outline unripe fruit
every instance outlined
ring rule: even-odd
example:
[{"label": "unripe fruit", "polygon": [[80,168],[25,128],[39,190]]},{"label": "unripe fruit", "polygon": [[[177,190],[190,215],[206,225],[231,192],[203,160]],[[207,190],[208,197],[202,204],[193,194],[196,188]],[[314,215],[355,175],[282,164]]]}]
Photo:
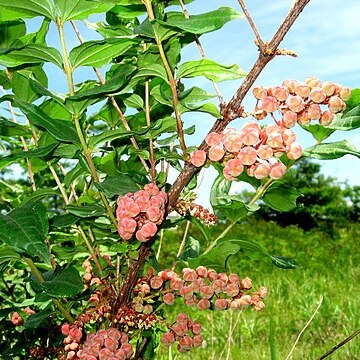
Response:
[{"label": "unripe fruit", "polygon": [[217,162],[221,160],[224,156],[225,155],[225,151],[222,145],[218,145],[216,146],[212,146],[208,151],[208,156],[211,161]]},{"label": "unripe fruit", "polygon": [[200,323],[196,322],[194,322],[191,327],[191,330],[194,335],[200,334],[202,331],[202,327]]},{"label": "unripe fruit", "polygon": [[218,300],[217,298],[214,304],[215,309],[218,310],[226,310],[228,307],[228,302],[227,300],[222,298],[218,298]]},{"label": "unripe fruit", "polygon": [[151,288],[156,289],[158,289],[162,287],[163,283],[163,279],[161,277],[157,276],[153,276],[150,280],[150,284]]},{"label": "unripe fruit", "polygon": [[211,307],[209,306],[211,305],[209,300],[207,299],[200,299],[198,303],[197,302],[197,306],[198,310],[203,311],[201,310],[205,310]]},{"label": "unripe fruit", "polygon": [[296,80],[286,80],[281,84],[284,86],[288,89],[290,93],[294,93],[295,88],[298,83],[298,81]]},{"label": "unripe fruit", "polygon": [[277,162],[271,166],[269,173],[270,178],[275,179],[279,179],[284,176],[284,175],[286,171],[286,167],[283,163],[279,162]]},{"label": "unripe fruit", "polygon": [[252,91],[253,94],[256,99],[260,100],[264,98],[267,94],[266,88],[265,90],[262,86],[255,86]]},{"label": "unripe fruit", "polygon": [[230,284],[226,286],[225,291],[225,292],[228,296],[233,297],[237,296],[239,292],[239,286],[236,284]]},{"label": "unripe fruit", "polygon": [[240,285],[241,280],[239,276],[237,274],[231,273],[230,275],[229,273],[228,280],[231,284],[232,283],[239,285]]},{"label": "unripe fruit", "polygon": [[211,282],[212,281],[216,280],[218,275],[216,271],[212,269],[208,269],[208,278]]},{"label": "unripe fruit", "polygon": [[193,340],[192,339],[189,335],[186,335],[182,337],[179,342],[180,346],[184,349],[190,350],[193,344]]},{"label": "unripe fruit", "polygon": [[187,325],[183,322],[177,322],[179,323],[175,323],[171,328],[174,333],[179,336],[182,336],[186,335],[189,330]]},{"label": "unripe fruit", "polygon": [[257,152],[254,148],[249,146],[244,146],[240,151],[237,157],[243,165],[250,165],[254,164],[257,158]]},{"label": "unripe fruit", "polygon": [[196,348],[202,346],[204,340],[203,339],[201,335],[199,334],[200,335],[195,335],[193,338],[193,347]]},{"label": "unripe fruit", "polygon": [[239,151],[243,145],[242,140],[240,133],[236,133],[238,134],[233,134],[225,137],[223,141],[224,146],[226,150],[232,153],[235,153]]},{"label": "unripe fruit", "polygon": [[308,116],[308,114],[306,110],[304,110],[300,112],[299,111],[297,121],[299,125],[304,126],[309,124],[311,120]]},{"label": "unripe fruit", "polygon": [[224,176],[225,178],[229,180],[233,180],[237,178],[242,172],[244,168],[242,163],[241,160],[237,159],[232,159],[228,161],[227,162],[223,170]]},{"label": "unripe fruit", "polygon": [[221,145],[222,141],[222,137],[223,135],[219,133],[213,132],[211,132],[206,136],[205,141],[209,146],[216,146]]},{"label": "unripe fruit", "polygon": [[257,149],[257,155],[260,159],[267,160],[273,157],[273,150],[271,146],[266,144],[262,144],[264,145],[260,145]]},{"label": "unripe fruit", "polygon": [[297,122],[297,113],[294,112],[290,110],[288,110],[283,114],[282,119],[282,123],[285,127],[289,128],[294,126]]},{"label": "unripe fruit", "polygon": [[289,95],[289,91],[287,87],[283,86],[276,86],[271,89],[272,96],[274,96],[278,101],[282,102],[286,100]]},{"label": "unripe fruit", "polygon": [[196,271],[190,268],[184,268],[182,271],[183,280],[186,281],[190,282],[195,280],[199,277],[198,276],[196,272]]},{"label": "unripe fruit", "polygon": [[319,105],[317,104],[310,104],[307,109],[307,115],[310,120],[317,120],[320,118],[321,114],[321,109]]},{"label": "unripe fruit", "polygon": [[173,332],[169,332],[162,335],[161,342],[166,346],[171,346],[175,341],[175,337]]},{"label": "unripe fruit", "polygon": [[206,285],[200,288],[200,296],[204,299],[209,299],[214,295],[214,291],[210,286]]},{"label": "unripe fruit", "polygon": [[303,98],[307,98],[310,93],[311,89],[307,84],[303,83],[300,83],[296,85],[294,91],[295,94]]},{"label": "unripe fruit", "polygon": [[265,96],[262,100],[261,106],[262,110],[267,111],[265,112],[271,113],[275,112],[278,108],[279,107],[279,103],[277,99],[275,97],[271,96]]},{"label": "unripe fruit", "polygon": [[280,131],[274,131],[269,134],[267,140],[266,139],[266,144],[273,148],[281,148],[283,145],[283,140],[282,135]]},{"label": "unripe fruit", "polygon": [[242,133],[241,138],[242,141],[244,145],[252,145],[256,144],[259,140],[259,131],[252,130],[254,131],[247,131]]},{"label": "unripe fruit", "polygon": [[196,273],[202,278],[206,278],[207,276],[207,268],[204,266],[198,266],[196,269]]},{"label": "unripe fruit", "polygon": [[294,132],[289,129],[284,129],[283,133],[282,134],[283,141],[285,146],[289,146],[291,144],[296,141],[296,136]]},{"label": "unripe fruit", "polygon": [[327,81],[322,84],[322,87],[325,92],[327,96],[332,96],[334,93],[336,89],[336,88],[335,84],[329,81]]},{"label": "unripe fruit", "polygon": [[306,79],[305,82],[308,85],[312,88],[316,87],[320,87],[322,86],[322,82],[319,79],[315,77],[310,77]]},{"label": "unripe fruit", "polygon": [[172,293],[166,293],[163,297],[163,302],[167,305],[173,305],[175,301],[175,295]]},{"label": "unripe fruit", "polygon": [[256,311],[260,311],[264,309],[265,307],[265,306],[264,302],[260,301],[254,304],[254,308]]},{"label": "unripe fruit", "polygon": [[345,101],[349,100],[351,96],[351,90],[347,87],[343,86],[343,88],[342,86],[339,92],[339,95],[342,100]]},{"label": "unripe fruit", "polygon": [[250,278],[246,277],[245,278],[241,280],[241,289],[248,290],[250,290],[252,287],[252,280]]},{"label": "unripe fruit", "polygon": [[326,92],[320,87],[314,87],[311,91],[309,95],[309,98],[315,103],[323,103],[326,98]]},{"label": "unripe fruit", "polygon": [[298,143],[292,143],[289,147],[287,154],[287,157],[292,160],[296,160],[300,158],[302,155],[302,148],[300,144]]},{"label": "unripe fruit", "polygon": [[298,113],[303,110],[305,105],[303,100],[300,96],[296,95],[291,95],[287,98],[286,103],[287,107],[288,105],[289,110],[294,111],[292,112]]},{"label": "unripe fruit", "polygon": [[332,113],[332,112],[327,110],[322,113],[320,118],[319,123],[324,126],[331,124],[334,118],[334,113]]},{"label": "unripe fruit", "polygon": [[196,150],[190,154],[190,163],[196,167],[200,167],[204,165],[206,161],[206,152],[203,150]]},{"label": "unripe fruit", "polygon": [[334,113],[336,113],[345,110],[346,106],[345,102],[339,97],[337,96],[333,96],[329,98],[328,104],[329,110]]}]

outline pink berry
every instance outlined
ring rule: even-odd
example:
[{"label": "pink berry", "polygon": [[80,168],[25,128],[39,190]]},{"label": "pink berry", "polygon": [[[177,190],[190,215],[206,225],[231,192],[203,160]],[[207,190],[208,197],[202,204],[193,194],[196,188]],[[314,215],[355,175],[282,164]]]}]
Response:
[{"label": "pink berry", "polygon": [[285,127],[289,128],[294,126],[297,122],[297,113],[294,112],[290,110],[288,110],[283,114],[282,119],[282,123]]},{"label": "pink berry", "polygon": [[339,97],[337,96],[333,96],[329,98],[328,104],[329,110],[334,113],[340,112],[344,110],[345,110],[346,106],[345,102]]},{"label": "pink berry", "polygon": [[191,330],[194,335],[197,335],[201,333],[202,331],[202,327],[200,323],[196,322],[194,322],[191,327]]},{"label": "pink berry", "polygon": [[213,146],[209,148],[208,152],[208,156],[211,161],[217,162],[221,160],[224,156],[225,155],[225,151],[222,145],[216,145],[218,146]]},{"label": "pink berry", "polygon": [[198,266],[196,269],[196,273],[202,278],[206,278],[207,276],[207,268],[204,266]]},{"label": "pink berry", "polygon": [[287,153],[287,157],[292,160],[296,160],[300,158],[302,155],[302,148],[300,144],[294,142],[290,145]]},{"label": "pink berry", "polygon": [[273,150],[271,146],[266,144],[262,144],[264,145],[260,145],[257,149],[257,155],[260,159],[267,160],[273,157]]},{"label": "pink berry", "polygon": [[184,349],[190,350],[193,344],[193,340],[192,339],[189,335],[186,335],[182,337],[179,342],[180,346]]},{"label": "pink berry", "polygon": [[273,87],[271,92],[272,94],[278,101],[282,102],[286,100],[289,95],[289,91],[287,87],[283,86],[276,86],[274,87]]},{"label": "pink berry", "polygon": [[327,110],[322,113],[320,118],[319,123],[324,126],[331,124],[334,118],[334,113]]},{"label": "pink berry", "polygon": [[231,180],[235,180],[242,172],[244,168],[242,163],[240,159],[230,159],[232,160],[228,160],[223,170],[224,176],[226,179]]},{"label": "pink berry", "polygon": [[202,346],[203,342],[203,339],[201,335],[200,334],[193,336],[193,344],[194,348],[196,348]]},{"label": "pink berry", "polygon": [[164,346],[171,346],[175,341],[175,337],[173,332],[169,332],[162,335],[161,341]]},{"label": "pink berry", "polygon": [[279,162],[273,164],[270,169],[269,176],[273,179],[279,179],[284,176],[284,175],[286,171],[286,167],[283,163]]},{"label": "pink berry", "polygon": [[239,159],[241,164],[246,165],[251,165],[256,162],[257,156],[257,152],[254,148],[249,146],[244,146],[240,151],[237,158]]},{"label": "pink berry", "polygon": [[312,88],[316,87],[320,87],[322,86],[322,82],[319,79],[315,77],[310,77],[306,79],[305,82],[308,85]]},{"label": "pink berry", "polygon": [[321,114],[321,109],[319,105],[317,104],[310,104],[307,109],[307,115],[310,120],[317,120],[320,118]]},{"label": "pink berry", "polygon": [[315,103],[323,103],[327,96],[325,91],[320,87],[313,87],[309,95],[309,98]]},{"label": "pink berry", "polygon": [[205,141],[209,146],[216,146],[221,145],[222,141],[222,134],[214,132],[211,132],[206,136]]},{"label": "pink berry", "polygon": [[347,87],[343,86],[343,88],[342,86],[339,92],[339,95],[342,100],[345,101],[349,100],[351,96],[351,90]]},{"label": "pink berry", "polygon": [[245,278],[241,280],[241,289],[248,290],[250,290],[252,287],[252,280],[250,278],[246,277]]},{"label": "pink berry", "polygon": [[262,86],[255,86],[252,91],[253,94],[256,99],[260,100],[264,98],[267,94],[266,88],[265,90]]},{"label": "pink berry", "polygon": [[183,322],[177,322],[171,328],[174,333],[179,336],[183,336],[186,335],[189,330],[187,325]]},{"label": "pink berry", "polygon": [[241,134],[239,133],[235,134],[232,134],[228,136],[225,137],[223,143],[226,150],[232,153],[237,153],[241,148],[243,144],[242,145],[242,141]]},{"label": "pink berry", "polygon": [[198,277],[198,275],[195,270],[194,270],[190,268],[185,268],[182,270],[182,274],[184,281],[193,281],[197,279]]},{"label": "pink berry", "polygon": [[295,94],[303,98],[307,98],[311,90],[311,89],[307,84],[303,83],[300,83],[296,85],[294,91]]},{"label": "pink berry", "polygon": [[190,163],[196,167],[200,167],[204,165],[206,161],[206,152],[203,150],[196,150],[190,154]]},{"label": "pink berry", "polygon": [[230,275],[229,273],[228,279],[229,283],[233,283],[239,285],[240,285],[241,280],[239,276],[237,274],[231,273]]},{"label": "pink berry", "polygon": [[218,279],[214,281],[212,285],[214,292],[217,293],[221,292],[225,289],[226,285],[227,284],[223,281],[219,279]]},{"label": "pink berry", "polygon": [[218,298],[214,303],[214,306],[216,310],[226,310],[228,306],[228,301],[226,299],[222,298]]},{"label": "pink berry", "polygon": [[175,302],[175,295],[172,293],[166,293],[163,297],[163,302],[167,305],[173,305]]},{"label": "pink berry", "polygon": [[214,291],[211,286],[205,285],[200,288],[200,296],[204,299],[209,299],[213,296],[214,292]]},{"label": "pink berry", "polygon": [[233,297],[237,296],[239,293],[239,285],[235,284],[228,284],[225,289],[225,292],[228,296]]},{"label": "pink berry", "polygon": [[298,83],[298,81],[296,80],[286,80],[281,84],[284,86],[288,89],[290,93],[294,93],[294,90],[296,86]]},{"label": "pink berry", "polygon": [[197,306],[198,310],[202,311],[203,310],[210,308],[210,301],[207,299],[200,299],[198,303],[197,302]]},{"label": "pink berry", "polygon": [[286,103],[286,104],[291,111],[293,112],[298,113],[303,110],[305,105],[303,100],[302,97],[301,97],[297,95],[291,95],[287,98]]},{"label": "pink berry", "polygon": [[150,280],[150,284],[151,288],[156,289],[158,289],[162,287],[163,283],[163,279],[161,277],[157,276],[153,276]]},{"label": "pink berry", "polygon": [[261,109],[269,113],[273,113],[274,112],[278,109],[279,105],[279,103],[277,99],[275,97],[271,96],[265,96],[262,100]]},{"label": "pink berry", "polygon": [[335,84],[329,81],[327,81],[322,84],[322,87],[325,92],[327,96],[332,96],[334,93],[336,89],[336,88]]}]

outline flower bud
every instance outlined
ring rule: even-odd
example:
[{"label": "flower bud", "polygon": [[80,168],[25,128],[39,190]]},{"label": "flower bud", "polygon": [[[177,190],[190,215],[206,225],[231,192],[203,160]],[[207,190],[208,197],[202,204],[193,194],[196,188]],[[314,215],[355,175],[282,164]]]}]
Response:
[{"label": "flower bud", "polygon": [[286,100],[289,95],[289,90],[287,87],[283,86],[276,86],[271,89],[272,96],[274,96],[278,101],[282,102]]},{"label": "flower bud", "polygon": [[222,310],[226,310],[228,307],[228,301],[226,299],[222,298],[219,298],[215,300],[214,305],[215,309],[220,311]]},{"label": "flower bud", "polygon": [[257,149],[257,155],[260,159],[267,160],[273,157],[273,150],[271,146],[266,144],[262,144],[264,145],[260,145]]},{"label": "flower bud", "polygon": [[260,301],[259,301],[255,303],[254,306],[254,310],[259,311],[263,310],[265,307],[265,306],[264,302]]},{"label": "flower bud", "polygon": [[191,330],[194,335],[197,335],[201,333],[202,331],[202,327],[200,323],[198,322],[194,322],[191,327]]},{"label": "flower bud", "polygon": [[193,336],[193,347],[196,348],[202,346],[202,345],[204,341],[201,335],[200,334]]},{"label": "flower bud", "polygon": [[199,311],[200,311],[210,308],[210,301],[207,299],[200,299],[198,303],[197,302],[197,307]]},{"label": "flower bud", "polygon": [[300,158],[302,155],[302,148],[300,144],[295,142],[291,144],[290,145],[287,152],[287,157],[292,160],[296,160]]},{"label": "flower bud", "polygon": [[241,149],[242,145],[243,145],[242,140],[240,133],[236,133],[238,134],[232,134],[224,138],[223,143],[226,150],[232,153],[236,153]]},{"label": "flower bud", "polygon": [[296,80],[286,80],[281,84],[284,86],[288,89],[290,93],[294,93],[295,88],[298,83],[298,81]]},{"label": "flower bud", "polygon": [[225,292],[228,296],[233,297],[237,296],[239,292],[239,286],[236,284],[228,284],[225,289]]},{"label": "flower bud", "polygon": [[157,276],[153,276],[150,280],[150,284],[151,288],[156,289],[158,289],[162,287],[163,283],[163,279],[161,277]]},{"label": "flower bud", "polygon": [[198,275],[195,270],[194,270],[190,268],[185,268],[182,270],[182,274],[184,281],[188,281],[189,282],[193,281],[197,279]]},{"label": "flower bud", "polygon": [[297,120],[298,124],[302,126],[307,125],[310,123],[310,119],[306,110],[304,110],[298,113],[298,115]]},{"label": "flower bud", "polygon": [[246,277],[245,278],[241,280],[241,289],[248,290],[250,290],[252,287],[252,280],[250,278]]},{"label": "flower bud", "polygon": [[207,268],[204,266],[198,266],[196,269],[196,273],[197,273],[199,277],[204,278],[208,277],[207,276]]},{"label": "flower bud", "polygon": [[163,302],[167,305],[173,305],[175,302],[175,295],[172,293],[167,293],[165,294],[164,294],[163,298]]},{"label": "flower bud", "polygon": [[339,92],[339,95],[342,100],[345,101],[349,100],[351,96],[351,90],[347,87],[343,86],[343,88],[342,86]]},{"label": "flower bud", "polygon": [[321,114],[321,109],[319,105],[317,104],[310,104],[307,109],[307,115],[310,120],[317,120],[320,118]]},{"label": "flower bud", "polygon": [[327,81],[322,84],[322,87],[325,92],[327,96],[332,96],[335,92],[336,88],[335,84],[329,81]]},{"label": "flower bud", "polygon": [[314,77],[310,77],[306,79],[305,82],[308,85],[312,88],[317,87],[321,87],[322,85],[321,81],[318,78]]},{"label": "flower bud", "polygon": [[242,163],[241,160],[237,159],[232,159],[227,161],[223,170],[224,177],[229,180],[234,180],[242,173],[244,168]]},{"label": "flower bud", "polygon": [[174,333],[170,331],[170,332],[163,334],[161,338],[161,341],[164,346],[170,346],[175,342],[175,338]]},{"label": "flower bud", "polygon": [[214,291],[210,286],[206,285],[200,288],[200,296],[204,299],[209,299],[214,295]]}]

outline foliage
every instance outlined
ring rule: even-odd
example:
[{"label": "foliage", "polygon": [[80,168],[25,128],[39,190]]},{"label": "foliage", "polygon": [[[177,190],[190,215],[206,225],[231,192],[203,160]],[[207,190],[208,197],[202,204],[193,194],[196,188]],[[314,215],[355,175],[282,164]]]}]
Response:
[{"label": "foliage", "polygon": [[[199,41],[201,35],[214,32],[229,22],[244,17],[238,11],[225,7],[191,17],[175,1],[115,0],[104,3],[97,0],[42,0],[38,1],[0,0],[0,83],[3,94],[0,100],[4,116],[0,118],[1,169],[0,262],[2,276],[0,318],[1,353],[4,358],[20,359],[39,358],[77,359],[90,358],[154,358],[161,343],[168,346],[177,341],[179,352],[185,352],[202,344],[201,327],[182,314],[175,319],[164,316],[164,305],[172,303],[173,297],[200,310],[238,310],[251,306],[256,310],[264,310],[267,288],[252,289],[252,280],[227,271],[229,262],[241,253],[257,259],[270,259],[278,268],[297,269],[298,263],[286,254],[274,254],[256,242],[228,232],[257,210],[260,199],[275,210],[286,211],[295,207],[299,191],[282,180],[283,175],[302,155],[318,159],[334,159],[349,154],[359,158],[359,151],[348,141],[323,143],[333,132],[358,129],[360,105],[357,90],[350,97],[350,89],[341,85],[310,78],[303,82],[289,80],[270,88],[254,87],[256,104],[251,111],[244,111],[242,100],[266,64],[280,53],[277,47],[308,1],[298,0],[269,43],[259,42],[259,59],[247,75],[237,64],[221,64],[205,58],[182,62],[182,48]],[[162,269],[154,253],[156,241],[168,242],[163,231],[185,222],[195,225],[202,234],[197,238],[187,238],[187,233],[173,262],[181,273]],[[212,187],[210,195],[215,215],[194,202],[198,172],[205,166],[212,166],[220,173]],[[213,128],[198,148],[188,147],[185,141],[197,131],[185,123],[182,116],[187,113],[205,112],[214,118]],[[220,94],[212,94],[197,86],[187,87],[185,79],[199,77],[215,82],[244,79],[231,100],[225,103]],[[95,14],[100,14],[106,21],[88,25],[97,33],[93,40],[83,41],[74,20],[84,20]],[[249,202],[230,194],[230,180],[249,183],[257,191]],[[317,140],[317,144],[303,152],[290,127],[300,124]],[[73,79],[85,69],[95,69],[97,80],[90,78],[75,84]],[[219,219],[230,221],[216,238],[208,229]],[[64,29],[71,24],[81,44],[75,45],[66,38]],[[58,30],[58,47],[47,45],[47,38],[53,25]],[[55,79],[68,87],[60,93],[53,87],[53,74],[63,73],[63,79]],[[252,119],[240,130],[226,128],[232,122],[247,117]],[[38,21],[38,30],[32,33],[27,32],[28,19]],[[257,124],[265,117],[272,119],[273,124]],[[208,101],[217,95],[220,106]],[[170,170],[178,176],[174,182],[170,180]],[[181,215],[175,219],[169,215],[175,210]]]}]

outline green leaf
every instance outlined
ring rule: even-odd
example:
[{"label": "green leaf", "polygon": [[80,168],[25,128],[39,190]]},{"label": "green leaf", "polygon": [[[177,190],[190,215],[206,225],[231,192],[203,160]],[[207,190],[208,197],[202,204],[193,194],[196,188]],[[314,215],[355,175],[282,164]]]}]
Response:
[{"label": "green leaf", "polygon": [[46,208],[40,203],[34,203],[30,202],[15,209],[6,215],[0,214],[0,239],[15,251],[31,257],[38,257],[50,265],[50,255],[47,247],[44,241],[48,231],[48,222]]},{"label": "green leaf", "polygon": [[340,158],[346,155],[353,155],[360,158],[360,153],[351,143],[346,140],[330,143],[326,143],[318,144],[309,148],[305,149],[303,152],[303,156],[322,160],[330,160]]},{"label": "green leaf", "polygon": [[112,59],[117,57],[123,54],[133,46],[134,42],[134,37],[130,36],[128,37],[124,36],[126,37],[110,38],[103,40],[97,40],[85,42],[71,50],[69,56],[72,67],[75,68],[80,66],[84,66],[101,67],[109,63]]},{"label": "green leaf", "polygon": [[142,98],[138,95],[133,93],[134,94],[130,94],[129,96],[124,98],[123,101],[126,106],[130,108],[141,109],[144,107],[144,102]]},{"label": "green leaf", "polygon": [[36,105],[29,104],[19,100],[16,100],[16,103],[28,118],[31,124],[41,127],[45,129],[53,136],[58,140],[66,142],[79,143],[79,139],[74,125],[70,122],[65,120],[55,119],[51,118]]},{"label": "green leaf", "polygon": [[233,65],[223,65],[219,64],[214,61],[206,59],[190,61],[184,63],[179,66],[177,73],[177,78],[190,78],[200,76],[204,76],[210,80],[217,82],[221,82],[221,81],[238,79],[246,76],[246,73],[235,64]]},{"label": "green leaf", "polygon": [[190,112],[195,111],[202,112],[210,114],[216,118],[220,118],[221,116],[218,106],[212,103],[200,104],[188,104],[184,105],[180,100],[178,108],[180,113]]},{"label": "green leaf", "polygon": [[25,136],[30,134],[30,132],[29,127],[25,125],[21,125],[12,121],[10,121],[2,117],[0,117],[0,136],[4,137],[21,136]]},{"label": "green leaf", "polygon": [[357,129],[360,127],[360,105],[358,105],[341,117],[339,116],[335,116],[335,118],[331,124],[327,126],[327,128],[346,131]]},{"label": "green leaf", "polygon": [[51,224],[53,227],[62,228],[67,228],[72,225],[76,223],[79,220],[78,216],[69,213],[69,214],[58,215],[53,217],[51,220]]},{"label": "green leaf", "polygon": [[230,221],[234,223],[239,221],[247,216],[250,211],[250,209],[242,202],[232,198],[231,196],[224,196],[217,200],[224,199],[228,200],[228,203],[223,205],[216,205],[215,209],[225,215],[225,218],[230,220]]},{"label": "green leaf", "polygon": [[0,21],[12,20],[22,18],[31,18],[37,16],[43,16],[54,19],[54,6],[51,0],[25,0],[27,1],[19,0],[0,0]]},{"label": "green leaf", "polygon": [[201,88],[194,86],[187,90],[180,93],[178,97],[181,102],[185,107],[189,104],[197,104],[215,97],[217,96],[204,90]]},{"label": "green leaf", "polygon": [[226,204],[227,200],[223,199],[222,196],[227,195],[228,195],[230,190],[231,184],[231,182],[227,180],[221,175],[219,175],[215,180],[211,188],[210,197],[210,202],[213,208],[214,207]]},{"label": "green leaf", "polygon": [[83,280],[81,278],[78,271],[75,267],[71,267],[58,271],[56,271],[51,280],[45,281],[42,285],[45,290],[49,295],[57,297],[72,297],[76,295],[83,290],[84,286]]},{"label": "green leaf", "polygon": [[15,67],[26,64],[32,64],[48,62],[52,63],[56,65],[62,69],[62,58],[60,53],[57,49],[41,44],[28,44],[21,48],[17,49],[10,50],[5,54],[0,54],[0,64],[6,67]]},{"label": "green leaf", "polygon": [[319,124],[312,124],[310,125],[302,126],[302,128],[311,133],[315,139],[319,142],[321,142],[330,136],[335,130],[330,128],[331,127],[327,126],[326,127]]},{"label": "green leaf", "polygon": [[63,23],[70,20],[81,20],[85,19],[91,15],[97,13],[101,13],[106,12],[113,7],[113,3],[93,3],[86,0],[54,0],[57,15]]},{"label": "green leaf", "polygon": [[354,108],[358,106],[360,103],[360,88],[356,88],[351,90],[351,94],[350,99],[346,101],[346,113],[350,111]]},{"label": "green leaf", "polygon": [[134,76],[131,80],[131,83],[136,83],[138,78],[141,78],[146,77],[144,78],[153,77],[159,77],[166,81],[167,83],[168,79],[167,74],[165,69],[162,65],[158,64],[150,64],[141,68],[139,72],[136,74]]},{"label": "green leaf", "polygon": [[89,204],[87,205],[78,206],[74,205],[67,205],[66,209],[69,213],[77,216],[82,218],[95,217],[103,215],[105,211],[104,207],[98,204]]},{"label": "green leaf", "polygon": [[287,269],[295,269],[301,267],[294,259],[290,258],[283,257],[281,256],[269,255],[274,265],[275,265],[280,268]]},{"label": "green leaf", "polygon": [[165,26],[175,27],[187,32],[199,35],[202,34],[218,30],[222,27],[228,22],[234,19],[238,19],[243,17],[242,14],[229,7],[220,7],[219,9],[209,12],[198,15],[191,15],[191,17],[187,18],[185,16],[182,12],[169,12],[166,18],[166,22],[158,21],[160,23]]},{"label": "green leaf", "polygon": [[25,320],[24,327],[27,329],[36,329],[40,327],[44,328],[48,328],[50,316],[54,313],[52,310],[41,310],[38,312],[27,317],[26,322]]},{"label": "green leaf", "polygon": [[2,49],[10,48],[13,43],[21,37],[26,34],[26,27],[25,22],[21,19],[16,20],[1,22],[0,31],[0,49],[4,48]]},{"label": "green leaf", "polygon": [[21,259],[20,255],[9,247],[5,245],[0,245],[0,264],[4,264],[4,263],[8,264],[11,261],[15,260],[19,260]]},{"label": "green leaf", "polygon": [[115,195],[124,195],[129,192],[133,193],[139,190],[136,184],[129,175],[120,173],[112,176],[107,176],[105,180],[98,184],[95,185],[103,191],[107,197],[112,197]]},{"label": "green leaf", "polygon": [[72,96],[67,99],[74,100],[83,100],[87,98],[98,97],[102,95],[105,96],[115,94],[121,90],[124,86],[128,84],[129,79],[131,75],[136,69],[136,67],[129,65],[122,65],[116,73],[114,77],[113,77],[103,85],[95,84],[93,88],[88,90],[78,92],[73,96]]},{"label": "green leaf", "polygon": [[278,211],[290,211],[296,207],[296,200],[301,194],[296,188],[288,186],[279,181],[275,181],[268,187],[263,197],[263,201],[269,206],[274,209]]},{"label": "green leaf", "polygon": [[191,236],[189,236],[186,241],[185,247],[184,250],[179,257],[179,259],[186,261],[189,259],[193,259],[198,257],[200,253],[200,242]]},{"label": "green leaf", "polygon": [[23,205],[29,202],[35,202],[40,200],[45,197],[56,195],[59,195],[59,191],[58,190],[50,189],[38,189],[35,191],[30,195],[25,197],[22,201],[22,205]]}]

